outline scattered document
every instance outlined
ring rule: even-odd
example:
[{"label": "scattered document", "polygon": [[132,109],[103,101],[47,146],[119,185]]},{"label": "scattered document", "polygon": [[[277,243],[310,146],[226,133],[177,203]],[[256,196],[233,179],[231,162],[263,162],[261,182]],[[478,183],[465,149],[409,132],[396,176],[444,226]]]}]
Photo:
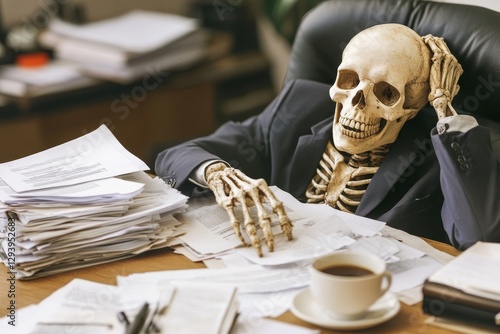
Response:
[{"label": "scattered document", "polygon": [[[38,304],[23,308],[19,310],[20,321],[18,326],[14,327],[15,331],[12,331],[12,326],[2,333],[31,334],[49,333],[53,334],[73,332],[78,333],[85,333],[122,334],[125,326],[118,321],[117,312],[122,311],[121,290],[114,286],[79,279],[75,279],[56,291]],[[131,314],[146,297],[145,294],[136,294],[134,299],[125,310]],[[3,317],[0,321],[0,326],[7,323]]]},{"label": "scattered document", "polygon": [[167,283],[180,280],[186,281],[209,282],[221,282],[227,284],[236,286],[239,292],[244,294],[273,293],[280,291],[304,287],[308,284],[309,274],[303,266],[297,265],[292,265],[281,268],[277,268],[271,269],[256,265],[244,266],[246,267],[234,268],[210,269],[206,268],[200,269],[173,270],[144,273],[139,273],[126,276],[117,276],[117,282],[119,286],[131,284],[161,285]]},{"label": "scattered document", "polygon": [[279,333],[294,334],[320,334],[320,330],[316,329],[311,329],[304,327],[292,324],[270,319],[262,319],[258,321],[258,323],[251,322],[251,323],[237,320],[235,327],[231,333],[232,334],[244,333],[247,334],[275,334]]},{"label": "scattered document", "polygon": [[[240,304],[240,296],[236,294],[236,289],[232,284],[188,281],[184,282],[178,281],[165,282],[161,285],[138,285],[131,281],[119,286],[108,285],[81,279],[74,279],[39,303],[18,310],[19,317],[23,320],[13,331],[6,318],[0,318],[0,329],[1,333],[32,334],[50,333],[51,334],[71,332],[85,334],[107,334],[124,333],[126,325],[118,315],[123,314],[129,321],[133,321],[138,311],[147,302],[149,306],[145,326],[154,326],[162,333],[258,334],[269,333],[318,334],[318,330],[303,327],[274,320],[256,318],[256,313],[240,312],[246,308]],[[262,304],[254,303],[260,314],[270,314],[266,299],[262,299]],[[285,299],[292,299],[278,294],[274,294],[276,304]],[[290,296],[297,294],[294,289]]]},{"label": "scattered document", "polygon": [[287,212],[291,212],[294,215],[298,215],[300,217],[327,217],[335,215],[340,219],[349,224],[350,229],[352,234],[356,236],[373,236],[380,232],[386,225],[384,222],[379,221],[372,219],[337,210],[325,204],[318,204],[302,203],[288,193],[275,186],[271,186],[271,188],[275,194],[285,205]]},{"label": "scattered document", "polygon": [[[439,269],[442,265],[427,255],[423,257],[399,261],[390,263],[387,265],[387,269],[392,273],[393,277],[390,291],[396,293],[403,292],[422,285],[429,276],[434,272]],[[421,294],[419,298],[421,301]]]},{"label": "scattered document", "polygon": [[118,286],[126,286],[130,284],[138,285],[159,286],[180,280],[184,281],[221,283],[236,286],[238,290],[238,296],[240,303],[240,317],[273,317],[281,315],[288,310],[292,299],[299,289],[307,287],[309,280],[309,273],[305,266],[297,264],[293,264],[282,267],[270,269],[257,265],[252,265],[241,267],[214,269],[191,269],[153,272],[117,277]]},{"label": "scattered document", "polygon": [[[213,201],[204,198],[200,206],[195,199],[191,199],[189,211],[175,216],[184,223],[180,228],[184,234],[180,236],[184,246],[176,247],[176,252],[185,255],[193,261],[203,261],[207,263],[215,258],[221,259],[217,264],[236,270],[250,266],[260,265],[269,270],[275,267],[281,270],[292,268],[303,273],[302,279],[307,282],[309,278],[306,268],[314,258],[341,249],[354,249],[373,253],[385,260],[394,277],[391,291],[400,295],[405,302],[412,304],[422,300],[421,291],[413,292],[415,288],[420,287],[427,277],[454,257],[435,250],[419,238],[389,227],[382,222],[338,211],[326,205],[301,203],[289,194],[273,186],[272,190],[283,203],[289,216],[294,223],[293,240],[289,242],[278,227],[275,231],[275,252],[268,252],[263,239],[262,244],[264,256],[259,258],[252,247],[243,247],[235,236],[225,211]],[[246,289],[240,286],[240,294],[245,304],[247,299],[257,298],[257,292],[250,294],[241,294]],[[283,285],[290,290],[300,287]],[[265,299],[265,295],[260,295],[259,299]],[[276,312],[282,305],[276,305]]]},{"label": "scattered document", "polygon": [[264,244],[264,257],[259,257],[253,248],[249,247],[242,248],[238,248],[237,252],[252,262],[257,264],[270,266],[273,265],[281,265],[306,260],[312,260],[316,258],[346,247],[355,243],[357,241],[351,237],[351,228],[337,216],[330,216],[326,217],[304,218],[294,220],[294,239],[289,241],[282,233],[274,237],[275,249],[272,253],[266,250]]},{"label": "scattered document", "polygon": [[208,255],[212,255],[233,249],[241,244],[240,240],[235,235],[225,210],[217,204],[213,203],[211,205],[207,205],[194,210],[190,210],[183,214],[178,216],[178,219],[183,222],[182,231],[184,232],[179,238],[185,243],[194,251],[199,254]]},{"label": "scattered document", "polygon": [[[275,237],[275,252],[268,252],[263,239],[262,245],[264,256],[259,258],[254,249],[241,247],[241,242],[236,236],[231,225],[227,212],[212,200],[204,199],[202,207],[192,201],[191,209],[176,217],[183,222],[181,239],[190,250],[197,253],[199,258],[206,256],[213,256],[234,249],[252,262],[264,265],[278,265],[306,259],[310,259],[347,246],[354,243],[356,239],[362,236],[373,236],[380,232],[385,223],[366,218],[353,215],[343,216],[339,215],[337,210],[325,205],[312,205],[302,203],[277,187],[273,186],[271,188],[279,199],[283,202],[289,216],[294,223],[294,237],[293,241],[288,241],[282,233],[277,215],[271,215],[272,223],[272,230]],[[251,210],[251,214],[255,219],[259,235],[262,239],[262,234],[258,224],[256,212]],[[237,206],[235,210],[237,216],[242,216]],[[248,237],[243,233],[246,243],[250,244]],[[271,212],[270,208],[266,206],[266,211]]]}]

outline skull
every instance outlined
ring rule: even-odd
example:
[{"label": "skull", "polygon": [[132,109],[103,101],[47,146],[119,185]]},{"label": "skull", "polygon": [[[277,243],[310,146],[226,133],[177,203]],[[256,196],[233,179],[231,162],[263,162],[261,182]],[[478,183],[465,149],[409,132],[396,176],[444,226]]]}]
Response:
[{"label": "skull", "polygon": [[372,150],[380,146],[393,143],[406,121],[414,117],[421,108],[428,102],[427,98],[429,91],[429,76],[431,61],[430,51],[420,35],[406,26],[395,24],[383,24],[366,29],[355,36],[345,48],[341,64],[338,68],[336,81],[330,90],[330,98],[337,103],[333,126],[333,141],[338,150],[352,154],[356,154]]}]

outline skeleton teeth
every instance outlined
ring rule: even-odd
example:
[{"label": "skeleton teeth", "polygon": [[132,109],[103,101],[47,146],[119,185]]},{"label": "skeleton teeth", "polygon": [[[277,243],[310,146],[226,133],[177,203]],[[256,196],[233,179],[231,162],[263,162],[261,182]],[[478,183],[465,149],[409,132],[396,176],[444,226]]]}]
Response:
[{"label": "skeleton teeth", "polygon": [[380,122],[375,124],[368,124],[353,120],[345,117],[341,117],[339,121],[342,126],[342,133],[347,136],[358,139],[363,139],[379,132],[380,128]]}]

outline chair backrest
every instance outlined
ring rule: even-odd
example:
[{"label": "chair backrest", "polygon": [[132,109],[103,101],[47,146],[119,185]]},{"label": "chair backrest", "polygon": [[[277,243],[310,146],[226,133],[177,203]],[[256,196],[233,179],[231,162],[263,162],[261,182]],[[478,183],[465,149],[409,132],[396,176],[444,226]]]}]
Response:
[{"label": "chair backrest", "polygon": [[308,79],[331,84],[335,82],[336,70],[341,63],[342,51],[352,37],[359,32],[371,26],[384,23],[398,23],[408,26],[423,36],[429,34],[444,38],[450,49],[463,67],[464,72],[459,81],[460,91],[452,103],[458,112],[472,114],[488,121],[500,122],[500,13],[483,7],[417,0],[330,0],[321,3],[305,16],[294,40],[290,62],[288,66],[285,82],[298,78]]}]

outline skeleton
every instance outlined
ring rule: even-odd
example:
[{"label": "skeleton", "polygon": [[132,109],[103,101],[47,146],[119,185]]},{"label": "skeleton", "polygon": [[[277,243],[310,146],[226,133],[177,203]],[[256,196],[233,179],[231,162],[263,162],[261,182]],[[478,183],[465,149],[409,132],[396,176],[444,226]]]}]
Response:
[{"label": "skeleton", "polygon": [[[459,90],[457,83],[462,71],[461,66],[450,52],[444,40],[430,35],[422,37],[409,28],[396,24],[385,24],[366,29],[354,37],[345,48],[342,62],[338,68],[336,81],[330,90],[330,97],[336,104],[331,141],[327,144],[316,173],[306,191],[306,196],[311,203],[324,203],[346,212],[355,212],[374,175],[383,161],[404,124],[415,116],[428,101],[434,107],[439,119],[457,114],[450,103]],[[267,200],[277,215],[285,235],[291,241],[293,226],[284,209],[283,205],[274,195],[264,180],[251,179],[241,172],[222,163],[215,163],[206,168],[205,175],[208,185],[215,195],[217,202],[228,212],[233,229],[244,245],[246,243],[240,230],[240,224],[234,212],[235,206],[241,205],[243,214],[243,226],[254,248],[262,257],[262,249],[255,222],[247,209],[254,204],[257,209],[257,218],[269,251],[274,250],[274,237],[271,231],[271,220],[263,205]]]}]

